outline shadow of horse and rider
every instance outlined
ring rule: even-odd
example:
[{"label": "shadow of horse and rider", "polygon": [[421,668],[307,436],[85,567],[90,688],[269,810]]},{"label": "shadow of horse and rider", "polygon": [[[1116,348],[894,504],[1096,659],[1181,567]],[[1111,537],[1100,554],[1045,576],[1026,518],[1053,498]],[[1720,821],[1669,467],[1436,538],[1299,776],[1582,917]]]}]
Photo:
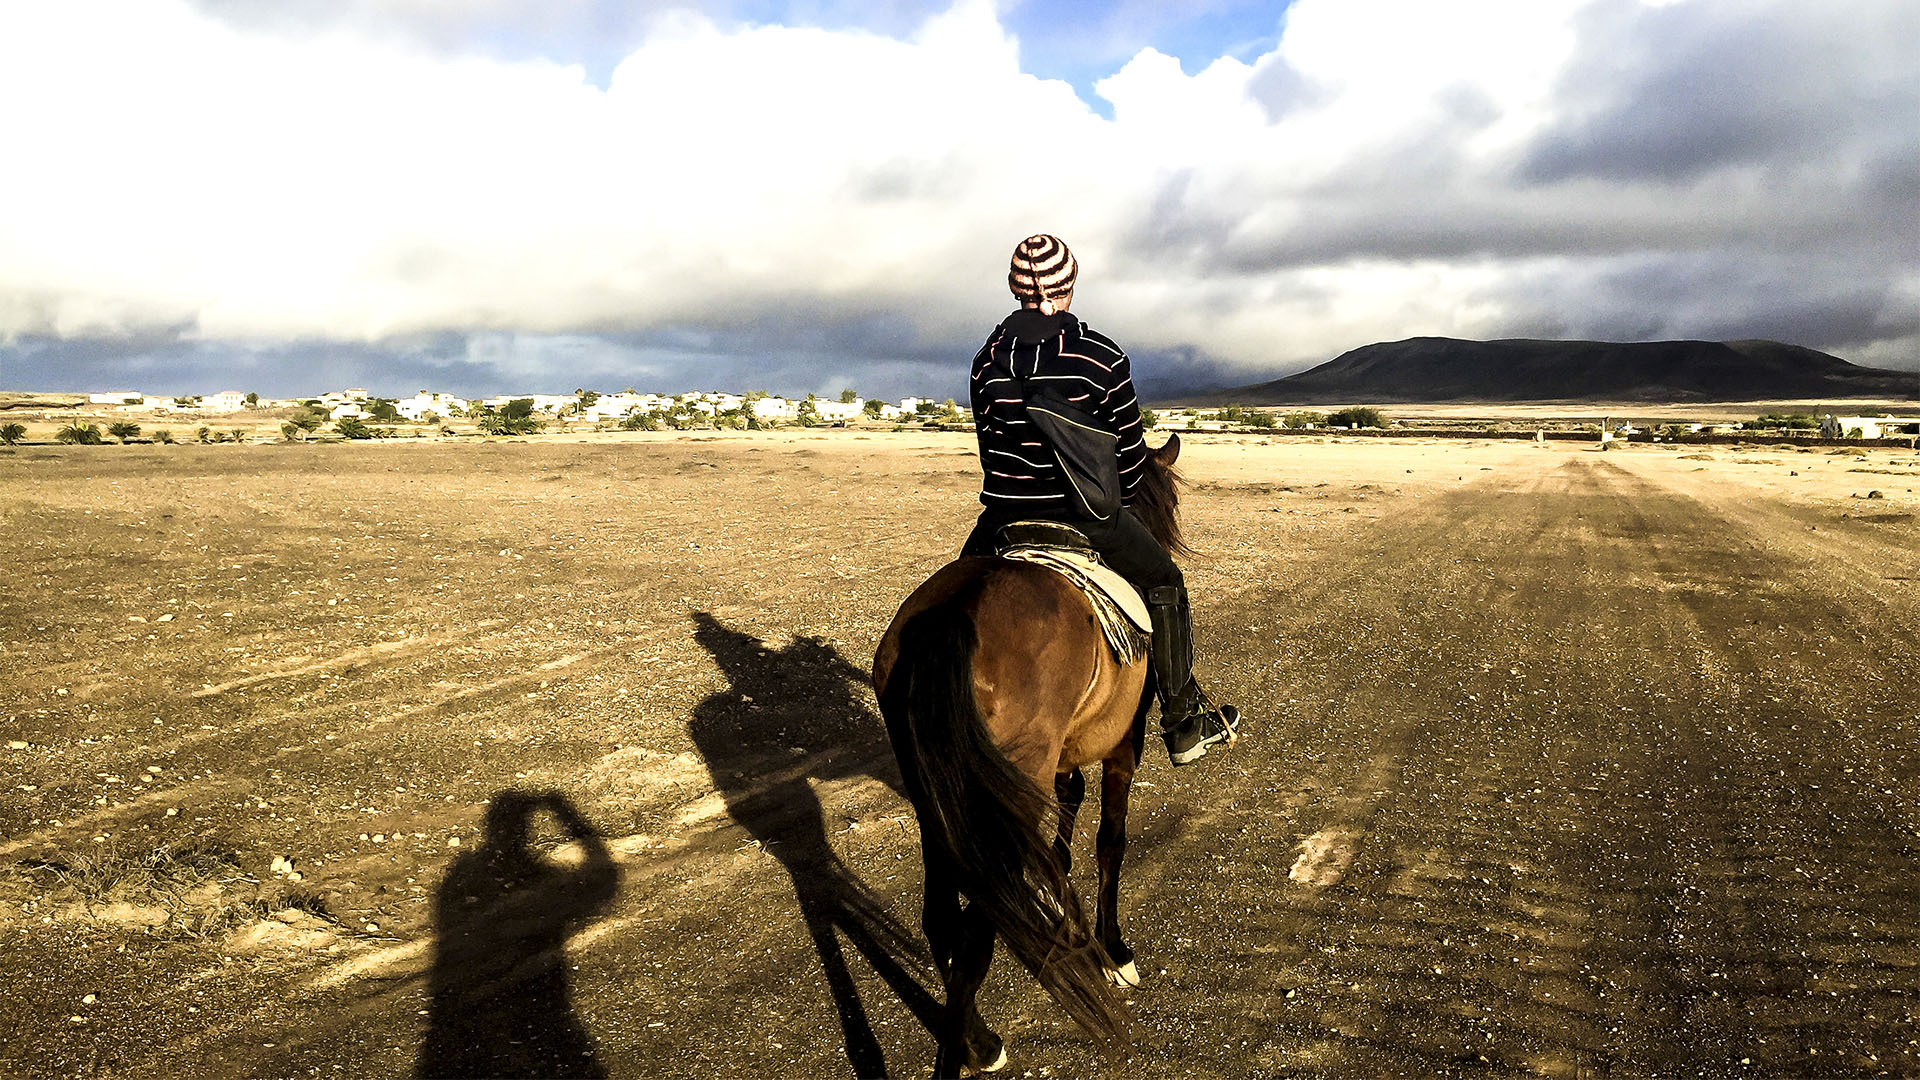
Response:
[{"label": "shadow of horse and rider", "polygon": [[[862,698],[869,675],[820,638],[801,637],[777,648],[704,612],[694,614],[694,637],[719,666],[728,684],[696,706],[687,724],[733,820],[773,855],[790,877],[799,914],[839,1021],[851,1073],[862,1077],[890,1074],[859,986],[869,971],[930,1031],[936,1027],[940,1004],[921,982],[933,974],[927,949],[834,849],[814,782],[872,778],[899,792],[901,783],[881,722]],[[492,1076],[604,1077],[608,1074],[591,1035],[574,1010],[565,943],[609,909],[619,887],[619,871],[597,829],[560,793],[508,790],[496,795],[488,809],[484,842],[455,862],[439,889],[427,1033],[416,1064],[417,1077]],[[544,817],[557,822],[578,857],[563,864],[535,850],[536,822]]]},{"label": "shadow of horse and rider", "polygon": [[930,959],[914,933],[889,914],[884,902],[836,852],[829,839],[825,814],[813,782],[872,778],[899,792],[902,785],[880,720],[862,699],[869,673],[848,661],[821,638],[799,637],[777,649],[702,612],[694,615],[696,640],[715,658],[730,685],[697,705],[688,727],[734,820],[778,860],[791,879],[804,927],[813,945],[840,1024],[848,1060],[855,1076],[881,1076],[890,1074],[855,978],[855,957],[876,975],[931,1032],[941,1007],[914,972],[931,974]]}]

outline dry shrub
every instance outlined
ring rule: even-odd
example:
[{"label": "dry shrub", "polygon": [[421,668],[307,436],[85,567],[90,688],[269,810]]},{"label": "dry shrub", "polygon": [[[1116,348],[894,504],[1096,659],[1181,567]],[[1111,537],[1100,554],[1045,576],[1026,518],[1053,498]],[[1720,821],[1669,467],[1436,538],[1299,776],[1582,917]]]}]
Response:
[{"label": "dry shrub", "polygon": [[235,851],[205,840],[170,841],[150,848],[127,844],[115,839],[87,849],[22,861],[21,866],[43,882],[71,888],[89,916],[115,922],[115,913],[135,909],[153,909],[152,928],[159,933],[212,939],[291,907],[333,925],[339,923],[323,896],[295,887],[261,888],[258,879],[242,870]]},{"label": "dry shrub", "polygon": [[245,879],[233,852],[211,842],[196,840],[167,842],[151,849],[127,844],[115,839],[88,849],[25,862],[26,867],[49,875],[75,890],[89,905],[114,900],[180,901],[185,895],[209,884]]}]

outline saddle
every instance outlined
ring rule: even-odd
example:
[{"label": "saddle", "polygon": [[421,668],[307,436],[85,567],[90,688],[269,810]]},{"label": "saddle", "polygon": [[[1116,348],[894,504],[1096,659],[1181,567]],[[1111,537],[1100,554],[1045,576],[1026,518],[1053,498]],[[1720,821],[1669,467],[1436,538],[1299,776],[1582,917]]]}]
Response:
[{"label": "saddle", "polygon": [[1021,521],[1002,526],[996,538],[995,551],[999,557],[1036,564],[1064,576],[1088,598],[1107,642],[1119,663],[1130,664],[1146,657],[1152,624],[1145,602],[1133,585],[1103,562],[1087,536],[1070,526],[1052,521]]}]

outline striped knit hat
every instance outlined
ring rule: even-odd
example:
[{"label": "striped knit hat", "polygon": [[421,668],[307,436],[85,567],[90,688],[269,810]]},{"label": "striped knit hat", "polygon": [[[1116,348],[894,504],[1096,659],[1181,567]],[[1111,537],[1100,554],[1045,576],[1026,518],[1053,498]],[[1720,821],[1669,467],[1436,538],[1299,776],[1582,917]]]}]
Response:
[{"label": "striped knit hat", "polygon": [[1037,303],[1044,314],[1054,314],[1053,299],[1071,294],[1077,277],[1077,262],[1068,247],[1056,237],[1046,234],[1036,234],[1025,239],[1016,248],[1012,258],[1008,281],[1013,295],[1023,303]]}]

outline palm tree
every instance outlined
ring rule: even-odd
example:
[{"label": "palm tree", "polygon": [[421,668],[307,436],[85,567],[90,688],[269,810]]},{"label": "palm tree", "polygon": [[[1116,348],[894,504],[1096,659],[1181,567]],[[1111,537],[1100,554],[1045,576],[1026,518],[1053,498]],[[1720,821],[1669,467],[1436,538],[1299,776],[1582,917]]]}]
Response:
[{"label": "palm tree", "polygon": [[55,437],[58,442],[71,445],[100,445],[104,440],[98,425],[90,422],[74,422],[57,430]]},{"label": "palm tree", "polygon": [[312,406],[304,406],[290,417],[288,423],[304,433],[310,433],[319,429],[328,417],[326,413]]},{"label": "palm tree", "polygon": [[9,422],[0,426],[0,443],[10,446],[16,445],[26,436],[26,428],[24,424],[16,422]]},{"label": "palm tree", "polygon": [[108,429],[109,434],[120,441],[123,446],[130,440],[140,434],[141,429],[138,424],[128,421],[119,421],[110,425]]}]

